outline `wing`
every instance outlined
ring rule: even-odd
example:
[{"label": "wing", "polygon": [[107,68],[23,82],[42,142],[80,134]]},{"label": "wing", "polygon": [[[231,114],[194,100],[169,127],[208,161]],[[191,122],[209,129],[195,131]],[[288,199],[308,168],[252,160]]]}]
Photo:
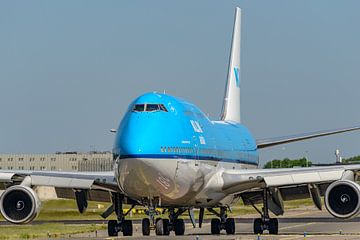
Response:
[{"label": "wing", "polygon": [[322,210],[322,205],[321,198],[330,184],[339,180],[349,180],[353,182],[357,179],[360,174],[360,164],[353,165],[340,165],[321,167],[282,169],[270,169],[238,170],[224,171],[222,175],[224,184],[222,189],[225,194],[234,194],[243,199],[244,203],[253,205],[262,201],[262,196],[264,189],[269,189],[271,197],[269,204],[269,208],[274,214],[279,215],[284,213],[283,201],[297,199],[312,198],[316,207]]},{"label": "wing", "polygon": [[[121,193],[116,181],[114,172],[71,172],[49,171],[23,171],[19,170],[9,171],[4,170],[0,172],[0,189],[6,189],[0,196],[0,212],[7,221],[17,224],[28,223],[35,219],[40,210],[40,201],[37,194],[34,190],[37,186],[50,186],[55,188],[56,193],[58,198],[70,198],[75,199],[80,213],[84,212],[88,205],[88,200],[96,201],[113,202],[114,192]],[[114,203],[100,216],[106,218],[115,210]],[[136,204],[132,199],[126,198],[123,203],[127,203]],[[13,203],[16,203],[15,207]]]},{"label": "wing", "polygon": [[360,130],[360,126],[356,126],[354,127],[338,129],[333,130],[321,131],[306,133],[299,134],[273,138],[261,139],[256,140],[257,146],[259,149],[287,143],[304,140],[319,137],[331,135],[341,133],[353,131],[358,130]]},{"label": "wing", "polygon": [[101,201],[111,201],[110,192],[121,192],[118,186],[113,172],[71,172],[49,171],[29,171],[13,170],[9,171],[3,170],[0,173],[0,189],[4,189],[13,185],[24,185],[32,188],[39,186],[50,186],[55,188],[58,197],[63,198],[75,198],[74,190],[86,190],[88,200]]}]

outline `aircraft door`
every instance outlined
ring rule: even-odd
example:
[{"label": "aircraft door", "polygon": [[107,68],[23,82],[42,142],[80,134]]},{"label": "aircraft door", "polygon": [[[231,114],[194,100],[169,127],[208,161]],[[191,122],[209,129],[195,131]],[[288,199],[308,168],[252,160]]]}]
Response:
[{"label": "aircraft door", "polygon": [[199,162],[199,143],[198,138],[197,136],[193,136],[193,145],[192,143],[193,147],[194,161],[195,166],[198,166]]}]

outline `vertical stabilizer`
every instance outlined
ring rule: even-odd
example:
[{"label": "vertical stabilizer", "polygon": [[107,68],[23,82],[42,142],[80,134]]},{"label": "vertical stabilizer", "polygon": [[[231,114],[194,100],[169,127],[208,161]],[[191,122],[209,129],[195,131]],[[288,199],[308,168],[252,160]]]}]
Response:
[{"label": "vertical stabilizer", "polygon": [[235,14],[235,18],[233,31],[231,49],[230,53],[229,66],[227,76],[227,81],[225,90],[225,94],[222,111],[221,120],[226,121],[230,121],[240,123],[240,61],[240,47],[241,25],[241,8],[236,8]]}]

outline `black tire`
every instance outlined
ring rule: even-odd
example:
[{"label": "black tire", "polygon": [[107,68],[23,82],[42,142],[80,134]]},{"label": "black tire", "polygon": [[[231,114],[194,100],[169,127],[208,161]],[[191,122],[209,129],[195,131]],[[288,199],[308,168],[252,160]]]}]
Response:
[{"label": "black tire", "polygon": [[258,218],[254,220],[253,231],[254,229],[254,234],[263,234],[262,221],[262,219],[260,218]]},{"label": "black tire", "polygon": [[122,226],[123,237],[124,236],[131,236],[133,235],[133,231],[132,222],[131,220],[124,220]]},{"label": "black tire", "polygon": [[149,236],[150,234],[150,220],[147,218],[143,218],[142,221],[142,232],[143,236]]},{"label": "black tire", "polygon": [[156,235],[160,236],[164,235],[163,219],[159,218],[157,219],[156,220],[155,231]]},{"label": "black tire", "polygon": [[214,218],[212,219],[211,220],[211,234],[218,235],[216,234],[220,234],[221,226],[221,224],[220,219]]},{"label": "black tire", "polygon": [[168,235],[170,234],[169,225],[169,219],[163,219],[163,235],[169,236]]},{"label": "black tire", "polygon": [[235,234],[235,219],[233,218],[227,218],[225,224],[225,229],[227,234]]},{"label": "black tire", "polygon": [[116,220],[109,220],[108,223],[108,236],[118,236],[118,232],[116,228],[117,228],[117,224],[118,224]]},{"label": "black tire", "polygon": [[174,223],[174,229],[175,235],[179,235],[180,236],[184,235],[185,231],[185,227],[184,220],[182,219],[176,219]]},{"label": "black tire", "polygon": [[272,234],[277,235],[278,233],[278,220],[277,218],[273,218],[269,220],[269,234]]}]

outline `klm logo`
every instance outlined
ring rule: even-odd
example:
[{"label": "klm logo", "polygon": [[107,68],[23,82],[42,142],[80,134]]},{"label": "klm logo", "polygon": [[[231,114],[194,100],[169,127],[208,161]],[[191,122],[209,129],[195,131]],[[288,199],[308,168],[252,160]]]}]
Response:
[{"label": "klm logo", "polygon": [[240,85],[240,69],[236,67],[234,68],[234,72],[236,83],[236,85],[239,89]]}]

